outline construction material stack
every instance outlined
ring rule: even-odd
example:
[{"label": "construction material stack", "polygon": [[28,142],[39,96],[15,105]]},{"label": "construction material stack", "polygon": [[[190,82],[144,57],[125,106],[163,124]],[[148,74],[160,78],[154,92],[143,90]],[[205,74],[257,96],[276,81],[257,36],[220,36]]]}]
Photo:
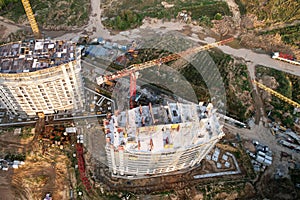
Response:
[{"label": "construction material stack", "polygon": [[81,180],[85,187],[87,191],[89,191],[91,190],[91,186],[89,180],[86,175],[86,171],[84,159],[83,154],[83,147],[81,143],[77,143],[76,146],[76,151],[78,166],[80,177]]}]

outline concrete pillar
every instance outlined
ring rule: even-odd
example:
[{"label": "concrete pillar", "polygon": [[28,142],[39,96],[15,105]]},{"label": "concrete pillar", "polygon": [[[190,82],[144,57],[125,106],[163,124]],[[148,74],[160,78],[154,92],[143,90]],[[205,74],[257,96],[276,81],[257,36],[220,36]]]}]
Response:
[{"label": "concrete pillar", "polygon": [[124,151],[123,150],[119,150],[119,167],[120,175],[124,175],[124,169],[125,171],[124,164]]},{"label": "concrete pillar", "polygon": [[112,145],[110,148],[111,158],[111,160],[113,172],[113,174],[117,174],[117,171],[115,159],[114,147]]}]

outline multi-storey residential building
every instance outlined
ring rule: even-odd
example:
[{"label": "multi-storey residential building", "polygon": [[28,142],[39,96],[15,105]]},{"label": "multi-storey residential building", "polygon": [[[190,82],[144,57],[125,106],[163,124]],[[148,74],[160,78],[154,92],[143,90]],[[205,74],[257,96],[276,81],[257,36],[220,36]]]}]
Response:
[{"label": "multi-storey residential building", "polygon": [[80,53],[76,48],[74,43],[66,41],[56,41],[55,40],[32,40],[12,43],[4,45],[0,47],[0,101],[7,109],[11,114],[24,116],[29,115],[36,115],[36,113],[42,112],[46,114],[53,113],[58,110],[81,109],[84,103],[83,94],[83,85],[81,76]]},{"label": "multi-storey residential building", "polygon": [[211,104],[200,103],[199,105],[195,104],[169,103],[164,106],[142,106],[108,116],[104,123],[106,138],[106,153],[109,168],[114,176],[133,177],[140,178],[151,175],[159,176],[179,170],[184,170],[198,165],[201,161],[224,135],[223,131],[215,112],[216,111]]}]

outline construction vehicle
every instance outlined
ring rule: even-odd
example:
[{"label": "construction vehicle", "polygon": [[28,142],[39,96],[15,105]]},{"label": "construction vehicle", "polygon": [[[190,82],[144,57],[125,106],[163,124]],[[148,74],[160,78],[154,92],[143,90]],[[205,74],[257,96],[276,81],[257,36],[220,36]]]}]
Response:
[{"label": "construction vehicle", "polygon": [[300,65],[300,62],[296,60],[297,59],[293,56],[292,55],[286,54],[279,52],[274,52],[271,57],[274,59],[275,59],[287,62],[292,64],[299,65]]},{"label": "construction vehicle", "polygon": [[32,10],[29,0],[22,0],[22,3],[28,19],[32,30],[34,34],[35,38],[35,39],[39,39],[41,38],[41,34],[38,27],[37,23]]},{"label": "construction vehicle", "polygon": [[274,130],[273,129],[272,127],[270,130],[273,136],[277,135],[276,134]]},{"label": "construction vehicle", "polygon": [[278,143],[284,146],[297,152],[300,152],[300,146],[296,144],[291,143],[285,140],[279,140]]},{"label": "construction vehicle", "polygon": [[281,100],[295,107],[295,109],[300,109],[300,104],[286,97],[270,88],[269,88],[261,83],[260,83],[255,80],[253,80],[253,84],[254,83],[260,88],[266,91],[275,96]]},{"label": "construction vehicle", "polygon": [[172,54],[143,63],[137,64],[133,64],[131,65],[127,68],[108,75],[104,75],[96,78],[96,81],[98,85],[112,81],[129,75],[130,77],[130,109],[134,108],[135,106],[136,92],[136,83],[138,76],[138,71],[143,70],[149,68],[153,66],[159,66],[164,63],[169,63],[167,62],[173,61],[185,56],[189,56],[195,53],[213,48],[214,47],[225,44],[225,43],[232,42],[234,38],[230,38],[221,41],[209,44],[199,47],[191,48],[176,54]]}]

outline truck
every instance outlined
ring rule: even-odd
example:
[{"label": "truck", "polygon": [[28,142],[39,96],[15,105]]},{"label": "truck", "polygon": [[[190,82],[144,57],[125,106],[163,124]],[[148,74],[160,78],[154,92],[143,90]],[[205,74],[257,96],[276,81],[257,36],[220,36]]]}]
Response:
[{"label": "truck", "polygon": [[290,143],[284,140],[279,140],[278,143],[282,145],[298,152],[300,151],[300,146],[295,144]]},{"label": "truck", "polygon": [[299,65],[300,65],[300,61],[297,61],[295,57],[293,55],[287,54],[280,52],[273,52],[271,56],[274,60],[275,59],[287,62],[292,64]]}]

